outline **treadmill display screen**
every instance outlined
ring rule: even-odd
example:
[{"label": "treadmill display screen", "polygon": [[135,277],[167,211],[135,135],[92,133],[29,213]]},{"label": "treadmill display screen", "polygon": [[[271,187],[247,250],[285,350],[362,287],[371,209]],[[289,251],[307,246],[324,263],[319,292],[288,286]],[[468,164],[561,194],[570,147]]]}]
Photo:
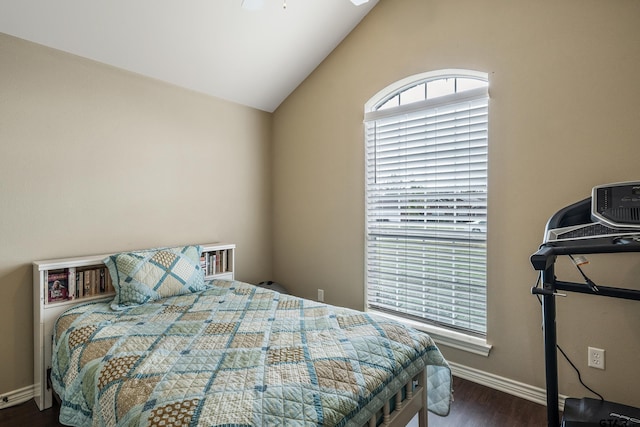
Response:
[{"label": "treadmill display screen", "polygon": [[592,194],[592,216],[596,220],[615,227],[625,227],[640,228],[640,182],[631,182],[627,183],[612,184],[594,187]]}]

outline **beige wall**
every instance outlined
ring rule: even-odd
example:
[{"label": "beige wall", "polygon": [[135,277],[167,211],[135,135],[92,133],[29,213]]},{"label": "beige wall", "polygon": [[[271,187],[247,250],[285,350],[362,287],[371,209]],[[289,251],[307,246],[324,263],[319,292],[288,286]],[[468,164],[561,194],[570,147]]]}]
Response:
[{"label": "beige wall", "polygon": [[[324,288],[327,302],[363,309],[364,289],[364,190],[363,105],[372,96],[392,82],[417,73],[444,68],[465,68],[488,72],[490,81],[490,175],[489,179],[488,340],[494,347],[488,358],[442,347],[449,360],[535,386],[544,387],[540,307],[529,291],[537,278],[528,258],[538,247],[547,218],[559,209],[588,196],[593,185],[639,179],[638,166],[640,127],[640,25],[640,3],[636,0],[525,0],[382,0],[363,22],[273,114],[274,277],[304,297],[316,298],[316,288]],[[640,407],[637,383],[640,373],[640,302],[574,295],[558,302],[558,341],[582,371],[583,378],[608,399]],[[639,256],[598,256],[587,267],[596,282],[620,286],[635,285],[640,271]],[[574,372],[561,360],[560,392],[578,397],[589,394],[579,386]],[[588,345],[604,348],[607,352],[607,371],[600,371],[585,367]],[[579,280],[570,268],[567,278]]]},{"label": "beige wall", "polygon": [[166,245],[227,241],[237,243],[237,278],[252,282],[271,277],[270,242],[270,114],[218,100],[0,34],[0,295],[0,395],[32,384],[32,291],[31,262],[40,259],[95,254]]}]

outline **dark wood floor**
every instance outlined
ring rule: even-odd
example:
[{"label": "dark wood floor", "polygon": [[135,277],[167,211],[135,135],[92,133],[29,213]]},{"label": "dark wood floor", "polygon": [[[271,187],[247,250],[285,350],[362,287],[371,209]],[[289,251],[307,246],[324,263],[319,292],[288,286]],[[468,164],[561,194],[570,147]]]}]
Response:
[{"label": "dark wood floor", "polygon": [[[454,400],[449,417],[439,417],[433,414],[429,414],[429,427],[502,427],[511,426],[524,427],[528,426],[537,427],[546,425],[546,407],[464,380],[454,377]],[[31,400],[20,405],[0,410],[0,427],[57,427],[62,425],[57,422],[58,412],[57,407],[40,412],[34,402]]]},{"label": "dark wood floor", "polygon": [[449,416],[441,417],[429,413],[429,427],[537,427],[547,426],[546,407],[475,383],[454,377],[453,387],[454,391],[454,399]]}]

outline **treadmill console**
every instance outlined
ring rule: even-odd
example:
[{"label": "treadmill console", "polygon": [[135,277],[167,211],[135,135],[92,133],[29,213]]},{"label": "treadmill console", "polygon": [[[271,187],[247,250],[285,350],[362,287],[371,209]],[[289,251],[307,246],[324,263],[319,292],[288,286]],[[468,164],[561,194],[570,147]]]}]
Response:
[{"label": "treadmill console", "polygon": [[543,243],[552,243],[556,245],[569,245],[584,244],[591,245],[632,243],[636,245],[640,244],[640,181],[609,184],[593,187],[591,197],[564,208],[551,217],[546,227]]},{"label": "treadmill console", "polygon": [[594,187],[592,191],[592,217],[594,221],[616,228],[635,228],[640,229],[640,182],[625,182],[621,183],[603,185]]}]

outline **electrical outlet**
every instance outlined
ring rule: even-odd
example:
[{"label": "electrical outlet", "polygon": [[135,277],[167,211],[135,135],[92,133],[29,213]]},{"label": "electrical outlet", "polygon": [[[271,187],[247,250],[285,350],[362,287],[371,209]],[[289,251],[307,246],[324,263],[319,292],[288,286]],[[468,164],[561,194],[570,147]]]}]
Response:
[{"label": "electrical outlet", "polygon": [[592,347],[588,347],[588,366],[591,367],[604,370],[605,368],[605,351],[606,350]]},{"label": "electrical outlet", "polygon": [[318,289],[317,292],[317,300],[320,302],[324,302],[324,290],[322,289]]}]

